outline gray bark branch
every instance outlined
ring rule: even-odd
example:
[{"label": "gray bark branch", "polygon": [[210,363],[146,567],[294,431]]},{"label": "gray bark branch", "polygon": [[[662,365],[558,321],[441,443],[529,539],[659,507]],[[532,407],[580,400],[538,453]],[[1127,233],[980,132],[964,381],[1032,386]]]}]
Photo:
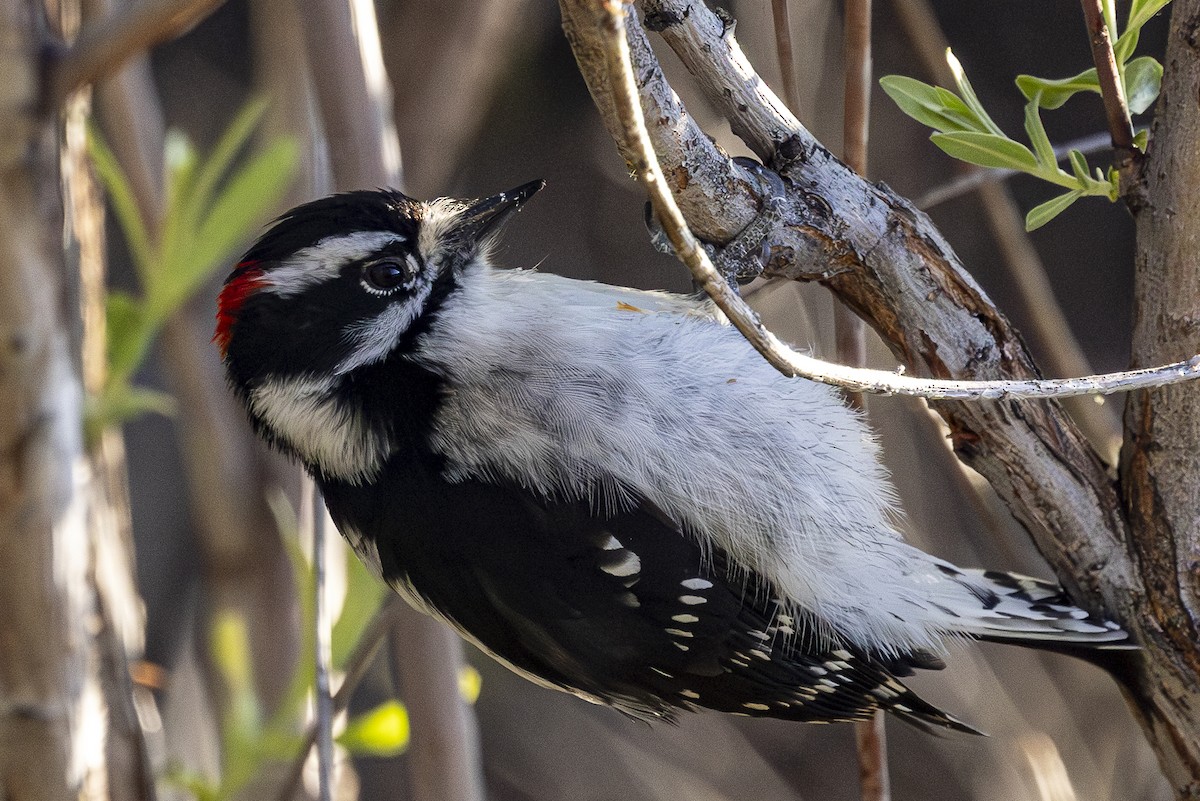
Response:
[{"label": "gray bark branch", "polygon": [[[745,142],[791,184],[781,222],[769,239],[771,275],[821,282],[865,318],[912,371],[944,378],[1034,378],[1038,372],[1017,333],[968,274],[955,254],[924,214],[886,187],[859,179],[798,124],[750,68],[726,24],[701,4],[678,0],[645,0],[646,27],[661,33]],[[1200,709],[1192,595],[1182,599],[1185,554],[1197,554],[1195,505],[1196,431],[1174,455],[1193,470],[1176,471],[1191,478],[1192,503],[1177,510],[1191,518],[1154,515],[1176,538],[1178,560],[1164,570],[1161,554],[1149,563],[1160,571],[1151,576],[1127,548],[1132,538],[1124,504],[1104,464],[1057,403],[1007,399],[994,403],[931,402],[950,427],[956,454],[986,477],[1022,523],[1078,603],[1113,614],[1147,647],[1120,676],[1180,798],[1200,798],[1196,711]],[[738,231],[756,212],[757,200],[743,196],[742,176],[693,124],[660,72],[638,26],[628,28],[643,111],[663,169],[677,195],[686,187],[689,203],[679,202],[694,230],[714,232],[727,208],[733,211],[728,227]],[[580,0],[561,0],[565,27],[585,78],[609,129],[620,133],[606,64],[594,54],[603,51],[603,19],[594,5]],[[1178,6],[1167,70],[1184,72],[1175,85],[1180,107],[1198,77],[1194,74],[1196,32],[1177,20],[1196,20],[1200,13]],[[1198,351],[1194,309],[1169,317],[1189,333],[1185,348],[1174,338],[1175,358]],[[1153,398],[1197,398],[1195,386],[1154,389]],[[1160,226],[1190,204],[1182,198],[1159,208]],[[1180,189],[1197,185],[1187,170],[1165,169]],[[1183,243],[1200,237],[1185,229],[1176,230],[1181,265],[1185,263]],[[1194,427],[1200,416],[1194,410],[1169,416]],[[1179,304],[1200,294],[1179,291],[1180,279],[1169,292]],[[1126,470],[1132,476],[1167,474],[1138,464]],[[1180,143],[1197,140],[1195,129],[1179,133]],[[1134,455],[1145,461],[1155,435]],[[1176,624],[1164,638],[1162,619]],[[617,145],[630,161],[623,135]],[[1151,506],[1150,491],[1142,496],[1143,506]]]}]

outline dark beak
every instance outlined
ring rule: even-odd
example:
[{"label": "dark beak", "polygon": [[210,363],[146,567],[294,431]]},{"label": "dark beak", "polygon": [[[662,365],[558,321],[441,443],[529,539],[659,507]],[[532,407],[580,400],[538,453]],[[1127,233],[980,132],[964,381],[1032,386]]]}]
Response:
[{"label": "dark beak", "polygon": [[509,219],[535,194],[545,186],[545,180],[537,180],[497,194],[479,201],[465,210],[460,216],[456,232],[464,244],[474,245],[474,249],[482,249],[489,245],[499,233],[505,222]]}]

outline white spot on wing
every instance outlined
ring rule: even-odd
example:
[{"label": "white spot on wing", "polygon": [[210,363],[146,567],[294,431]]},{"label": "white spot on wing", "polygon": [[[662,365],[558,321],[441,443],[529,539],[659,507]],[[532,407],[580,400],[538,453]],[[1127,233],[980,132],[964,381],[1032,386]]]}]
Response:
[{"label": "white spot on wing", "polygon": [[712,582],[702,578],[690,578],[681,582],[681,586],[682,586],[688,589],[697,590],[709,589],[713,586]]},{"label": "white spot on wing", "polygon": [[604,572],[617,577],[627,577],[637,574],[640,570],[641,565],[639,557],[631,551],[627,551],[621,561],[614,565],[602,565],[601,568]]},{"label": "white spot on wing", "polygon": [[700,596],[690,595],[682,595],[677,599],[682,603],[688,605],[698,605],[707,603],[707,599]]}]

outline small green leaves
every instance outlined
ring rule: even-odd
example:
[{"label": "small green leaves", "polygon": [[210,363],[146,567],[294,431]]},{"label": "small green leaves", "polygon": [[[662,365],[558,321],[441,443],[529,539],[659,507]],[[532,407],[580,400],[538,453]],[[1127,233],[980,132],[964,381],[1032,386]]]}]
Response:
[{"label": "small green leaves", "polygon": [[1084,194],[1078,190],[1072,190],[1043,203],[1030,210],[1026,217],[1026,231],[1032,231],[1044,225],[1062,212]]},{"label": "small green leaves", "polygon": [[[1013,140],[996,125],[981,104],[959,61],[948,50],[946,56],[958,93],[902,76],[886,76],[880,80],[881,87],[908,116],[935,130],[930,140],[950,156],[981,167],[1026,173],[1068,190],[1030,210],[1026,219],[1027,230],[1034,230],[1050,221],[1082,196],[1103,196],[1114,202],[1119,197],[1119,177],[1116,170],[1091,170],[1083,153],[1074,149],[1067,155],[1070,173],[1059,166],[1059,158],[1047,134],[1039,112],[1056,109],[1080,92],[1102,93],[1096,70],[1091,68],[1069,78],[1051,79],[1019,74],[1015,84],[1027,100],[1023,124],[1029,145]],[[1129,111],[1135,114],[1147,111],[1160,93],[1162,65],[1148,55],[1132,59],[1141,27],[1168,4],[1169,0],[1132,0],[1125,29],[1113,45]],[[1106,3],[1104,17],[1111,33],[1117,25],[1112,3]],[[1144,153],[1149,135],[1144,130],[1134,136],[1134,145]]]},{"label": "small green leaves", "polygon": [[1126,66],[1124,72],[1126,99],[1131,112],[1135,114],[1143,113],[1152,105],[1159,95],[1163,73],[1163,66],[1156,60],[1147,56],[1142,56],[1129,62]]},{"label": "small green leaves", "polygon": [[98,177],[108,193],[112,208],[126,239],[141,285],[141,297],[122,293],[112,293],[107,304],[108,376],[99,398],[93,399],[85,426],[91,442],[106,426],[118,424],[146,411],[170,408],[157,393],[133,389],[132,379],[166,320],[188,300],[237,246],[276,208],[291,179],[298,157],[297,145],[289,139],[277,139],[250,156],[241,167],[234,168],[234,162],[245,149],[266,108],[266,102],[261,99],[250,101],[226,130],[209,158],[202,159],[183,135],[172,131],[165,142],[166,204],[161,222],[148,222],[144,216],[155,211],[139,208],[130,182],[97,131],[92,130],[88,147]]},{"label": "small green leaves", "polygon": [[982,124],[981,130],[1004,138],[1004,133],[994,122],[984,109],[968,79],[962,65],[949,48],[946,49],[945,57],[963,101],[972,111]]},{"label": "small green leaves", "polygon": [[1062,79],[1046,79],[1024,74],[1016,76],[1015,83],[1028,101],[1040,96],[1039,107],[1051,110],[1059,108],[1072,96],[1083,91],[1100,93],[1100,86],[1095,68],[1091,68],[1073,77]]},{"label": "small green leaves", "polygon": [[[1016,79],[1017,86],[1028,100],[1040,95],[1040,108],[1053,110],[1060,107],[1075,94],[1082,92],[1102,93],[1095,68],[1091,68],[1073,77],[1055,80],[1020,74]],[[1160,90],[1163,66],[1152,57],[1142,56],[1126,63],[1122,71],[1127,103],[1132,114],[1142,114],[1152,105]]]},{"label": "small green leaves", "polygon": [[1125,30],[1118,38],[1114,45],[1114,52],[1118,64],[1126,64],[1136,48],[1140,35],[1141,28],[1156,14],[1168,4],[1171,0],[1134,0],[1131,4]]},{"label": "small green leaves", "polygon": [[943,88],[929,85],[913,78],[892,75],[880,78],[880,86],[907,115],[924,124],[939,131],[971,131],[984,129],[984,124],[958,96]]},{"label": "small green leaves", "polygon": [[954,132],[950,133],[936,133],[931,136],[931,141],[954,158],[983,167],[1014,170],[1024,172],[1035,172],[1038,166],[1036,157],[1027,147],[1004,136],[981,132]]}]

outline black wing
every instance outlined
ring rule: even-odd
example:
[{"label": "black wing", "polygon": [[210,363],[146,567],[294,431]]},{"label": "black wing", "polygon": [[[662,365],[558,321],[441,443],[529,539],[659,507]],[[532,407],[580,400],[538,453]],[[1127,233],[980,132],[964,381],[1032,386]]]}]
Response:
[{"label": "black wing", "polygon": [[915,724],[975,731],[917,697],[893,677],[912,672],[909,666],[936,667],[936,662],[919,653],[885,661],[819,635],[807,614],[783,607],[764,578],[738,570],[721,551],[706,551],[648,503],[604,513],[581,501],[548,500],[520,487],[474,480],[450,483],[421,459],[393,459],[373,487],[324,484],[327,503],[337,523],[376,543],[385,580],[416,592],[426,603],[496,657],[529,676],[639,717],[670,718],[674,710],[699,706],[732,713],[806,721],[860,721],[882,707]]}]

